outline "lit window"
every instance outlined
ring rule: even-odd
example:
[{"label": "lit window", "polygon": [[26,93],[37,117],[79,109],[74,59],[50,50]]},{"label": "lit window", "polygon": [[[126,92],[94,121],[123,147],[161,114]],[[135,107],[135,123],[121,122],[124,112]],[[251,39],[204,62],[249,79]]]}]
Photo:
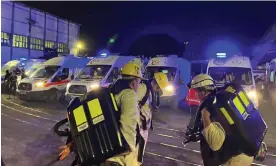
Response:
[{"label": "lit window", "polygon": [[67,44],[62,43],[58,43],[58,52],[61,53],[65,53],[67,49],[68,49]]},{"label": "lit window", "polygon": [[10,34],[3,32],[1,32],[1,45],[5,46],[9,46],[10,44]]},{"label": "lit window", "polygon": [[17,35],[13,35],[13,47],[26,48],[28,48],[28,37],[24,36]]},{"label": "lit window", "polygon": [[274,82],[275,72],[276,71],[272,71],[270,75],[270,82]]},{"label": "lit window", "polygon": [[39,50],[43,50],[43,40],[41,39],[35,38],[31,38],[30,42],[31,44],[30,45],[30,49]]},{"label": "lit window", "polygon": [[55,42],[49,41],[45,41],[45,48],[54,48],[55,44]]}]

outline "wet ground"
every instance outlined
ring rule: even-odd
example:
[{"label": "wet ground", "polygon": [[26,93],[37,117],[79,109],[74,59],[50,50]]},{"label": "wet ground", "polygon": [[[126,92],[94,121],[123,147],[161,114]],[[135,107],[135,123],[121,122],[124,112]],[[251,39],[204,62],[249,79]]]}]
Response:
[{"label": "wet ground", "polygon": [[[7,95],[2,95],[1,100],[1,123],[2,135],[1,139],[2,145],[1,147],[2,157],[7,166],[44,166],[48,165],[59,166],[68,166],[71,162],[73,156],[63,161],[52,163],[56,158],[59,152],[58,147],[64,144],[65,139],[57,136],[53,133],[51,129],[56,122],[64,118],[66,111],[65,106],[58,103],[32,102],[23,102],[13,97],[9,99]],[[181,143],[183,139],[184,131],[189,119],[188,114],[186,110],[171,110],[167,108],[161,108],[159,112],[154,113],[154,130],[150,132],[149,140],[147,146],[143,166],[166,166],[177,165],[181,166],[196,165],[202,165],[198,143],[190,143],[184,148]],[[260,100],[260,111],[269,126],[269,129],[265,139],[269,149],[269,153],[266,160],[261,163],[255,161],[253,165],[268,166],[275,166],[276,164],[276,137],[276,119],[276,108],[273,108],[271,104],[264,99]]]}]

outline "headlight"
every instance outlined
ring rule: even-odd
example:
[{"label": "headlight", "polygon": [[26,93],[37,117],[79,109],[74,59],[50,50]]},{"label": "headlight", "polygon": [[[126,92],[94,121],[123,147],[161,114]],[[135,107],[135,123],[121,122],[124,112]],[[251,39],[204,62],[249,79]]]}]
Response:
[{"label": "headlight", "polygon": [[253,89],[251,92],[250,90],[247,94],[249,98],[255,100],[253,99],[257,99],[257,95],[255,91]]},{"label": "headlight", "polygon": [[69,82],[66,86],[66,93],[68,91],[71,85],[71,82]]},{"label": "headlight", "polygon": [[171,85],[168,86],[164,89],[171,92],[175,91],[174,90],[174,87]]},{"label": "headlight", "polygon": [[97,83],[90,85],[91,90],[92,89],[96,89],[100,87],[101,86]]},{"label": "headlight", "polygon": [[40,81],[36,83],[35,82],[35,87],[44,87],[45,83],[45,82]]}]

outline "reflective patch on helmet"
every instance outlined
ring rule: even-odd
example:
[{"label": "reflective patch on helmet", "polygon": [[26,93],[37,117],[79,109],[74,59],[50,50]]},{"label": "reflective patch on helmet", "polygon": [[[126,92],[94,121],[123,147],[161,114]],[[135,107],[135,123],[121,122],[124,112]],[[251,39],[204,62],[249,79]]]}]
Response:
[{"label": "reflective patch on helmet", "polygon": [[224,107],[220,108],[221,111],[224,116],[229,123],[230,125],[234,124],[234,121],[233,120]]},{"label": "reflective patch on helmet", "polygon": [[113,104],[116,111],[118,111],[118,109],[117,105],[115,101],[115,100],[114,96],[111,92],[110,95],[112,99]]},{"label": "reflective patch on helmet", "polygon": [[244,120],[246,120],[249,115],[245,110],[245,109],[238,97],[235,97],[233,100],[233,102],[239,112]]},{"label": "reflective patch on helmet", "polygon": [[247,107],[249,104],[249,102],[243,91],[239,92],[238,94],[240,97],[242,101],[245,105]]},{"label": "reflective patch on helmet", "polygon": [[75,120],[78,132],[80,132],[88,128],[87,118],[86,117],[83,106],[80,106],[74,110],[73,109],[73,113]]},{"label": "reflective patch on helmet", "polygon": [[96,124],[101,122],[104,121],[104,117],[102,109],[100,104],[99,99],[94,99],[92,100],[88,102],[87,101],[89,111],[90,113],[91,119],[92,117],[93,124]]}]

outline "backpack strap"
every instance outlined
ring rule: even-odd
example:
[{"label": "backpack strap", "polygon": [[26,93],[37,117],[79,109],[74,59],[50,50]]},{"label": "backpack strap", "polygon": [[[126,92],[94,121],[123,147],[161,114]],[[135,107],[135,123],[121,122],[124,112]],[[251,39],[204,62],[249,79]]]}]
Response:
[{"label": "backpack strap", "polygon": [[138,103],[140,110],[142,106],[144,106],[148,99],[151,91],[151,87],[152,88],[149,82],[150,81],[143,81],[143,82],[146,86],[147,90],[145,95],[142,99],[142,100]]}]

